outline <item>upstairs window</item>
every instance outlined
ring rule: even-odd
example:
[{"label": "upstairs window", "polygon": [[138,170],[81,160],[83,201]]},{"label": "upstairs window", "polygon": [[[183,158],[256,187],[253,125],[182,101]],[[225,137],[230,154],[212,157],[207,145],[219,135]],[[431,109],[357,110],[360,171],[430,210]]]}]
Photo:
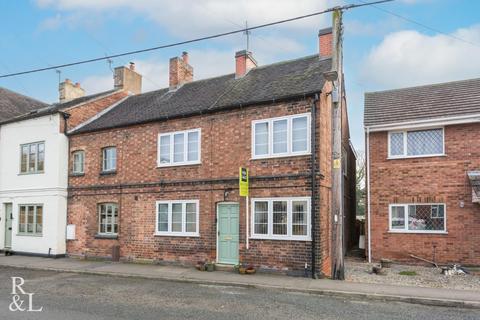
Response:
[{"label": "upstairs window", "polygon": [[266,158],[284,156],[302,155],[310,153],[310,114],[303,114],[291,116],[252,121],[252,158]]},{"label": "upstairs window", "polygon": [[181,131],[162,134],[159,135],[158,140],[158,166],[164,166],[187,165],[200,163],[201,143],[201,129],[195,129],[193,130]]},{"label": "upstairs window", "polygon": [[72,170],[73,174],[83,174],[84,172],[84,168],[85,152],[83,151],[75,151],[72,156],[73,158],[73,163]]},{"label": "upstairs window", "polygon": [[446,227],[445,223],[446,219],[445,204],[394,204],[390,206],[390,231],[395,232],[406,232],[433,233],[444,232],[446,231]]},{"label": "upstairs window", "polygon": [[424,156],[429,156],[444,155],[444,131],[442,127],[437,129],[420,130],[410,131],[405,131],[389,132],[389,157],[392,158],[419,157]]},{"label": "upstairs window", "polygon": [[45,149],[45,142],[37,142],[33,143],[25,144],[21,145],[21,154],[20,173],[40,173],[44,171]]},{"label": "upstairs window", "polygon": [[117,156],[117,152],[116,147],[108,147],[103,149],[102,150],[102,171],[105,172],[112,172],[116,170]]}]

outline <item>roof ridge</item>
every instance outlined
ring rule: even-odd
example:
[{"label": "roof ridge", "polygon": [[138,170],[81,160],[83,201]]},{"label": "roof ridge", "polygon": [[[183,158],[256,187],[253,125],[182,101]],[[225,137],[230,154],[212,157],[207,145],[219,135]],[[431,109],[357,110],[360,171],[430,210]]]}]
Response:
[{"label": "roof ridge", "polygon": [[381,90],[377,91],[365,92],[365,96],[369,94],[385,93],[392,92],[396,92],[401,91],[418,88],[435,87],[452,84],[459,83],[461,83],[473,81],[479,81],[480,77],[476,78],[472,78],[468,79],[456,80],[438,83],[429,84],[399,88],[393,89]]},{"label": "roof ridge", "polygon": [[12,90],[4,87],[0,87],[0,90],[4,90],[14,94],[34,101],[45,105],[50,105],[47,103],[32,97],[26,95]]}]

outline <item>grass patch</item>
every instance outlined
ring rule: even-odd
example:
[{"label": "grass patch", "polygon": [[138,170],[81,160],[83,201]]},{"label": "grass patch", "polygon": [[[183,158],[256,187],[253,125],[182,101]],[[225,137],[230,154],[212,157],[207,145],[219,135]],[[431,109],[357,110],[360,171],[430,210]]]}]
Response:
[{"label": "grass patch", "polygon": [[399,275],[411,276],[415,276],[418,274],[414,271],[402,271],[398,273],[400,274]]}]

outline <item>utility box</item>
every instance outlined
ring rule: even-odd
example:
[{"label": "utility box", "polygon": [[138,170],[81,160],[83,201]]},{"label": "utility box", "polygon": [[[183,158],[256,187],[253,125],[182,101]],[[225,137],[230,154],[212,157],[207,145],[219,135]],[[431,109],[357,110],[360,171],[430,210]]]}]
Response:
[{"label": "utility box", "polygon": [[68,224],[66,230],[66,239],[69,240],[76,240],[76,226],[73,224]]}]

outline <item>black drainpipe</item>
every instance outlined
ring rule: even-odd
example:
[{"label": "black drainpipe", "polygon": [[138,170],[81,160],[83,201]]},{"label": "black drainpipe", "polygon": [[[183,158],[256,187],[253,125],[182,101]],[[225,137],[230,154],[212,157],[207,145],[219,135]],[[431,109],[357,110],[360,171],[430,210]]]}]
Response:
[{"label": "black drainpipe", "polygon": [[316,217],[316,164],[316,155],[317,151],[316,144],[316,105],[319,100],[318,94],[315,94],[311,109],[311,152],[312,150],[311,159],[311,223],[311,233],[312,237],[311,244],[311,275],[313,279],[317,279],[316,270]]}]

